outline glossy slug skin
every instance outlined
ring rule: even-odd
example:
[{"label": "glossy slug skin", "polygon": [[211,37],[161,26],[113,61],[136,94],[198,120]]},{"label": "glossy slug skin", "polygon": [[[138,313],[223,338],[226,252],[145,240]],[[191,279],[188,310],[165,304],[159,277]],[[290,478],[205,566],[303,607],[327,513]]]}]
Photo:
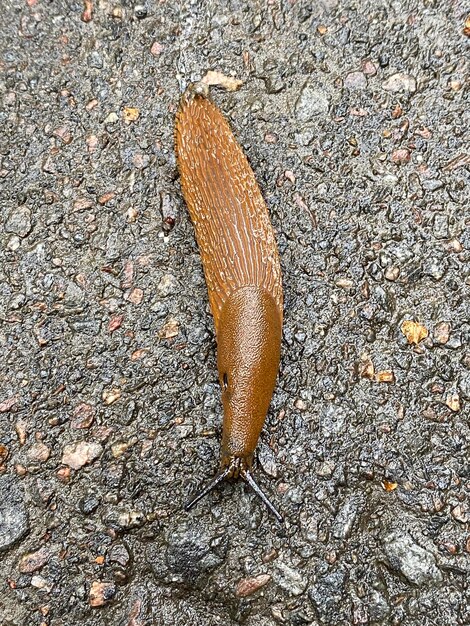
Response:
[{"label": "glossy slug skin", "polygon": [[217,337],[218,346],[217,357],[224,412],[221,467],[229,466],[234,458],[239,458],[247,467],[251,467],[253,455],[268,410],[275,384],[280,361],[281,322],[277,306],[272,296],[264,289],[253,286],[247,286],[239,289],[229,296],[222,309]]},{"label": "glossy slug skin", "polygon": [[183,95],[176,123],[176,152],[183,193],[193,223],[202,260],[217,337],[217,358],[224,410],[221,467],[230,469],[224,475],[236,477],[251,467],[254,452],[270,403],[279,367],[282,319],[282,290],[280,264],[274,234],[266,206],[249,163],[220,111],[208,98],[200,84],[191,88]]}]

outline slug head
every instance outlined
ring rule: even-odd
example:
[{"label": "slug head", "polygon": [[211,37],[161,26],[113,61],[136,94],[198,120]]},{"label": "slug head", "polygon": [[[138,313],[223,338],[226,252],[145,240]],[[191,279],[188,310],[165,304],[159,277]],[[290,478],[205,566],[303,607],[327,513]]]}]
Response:
[{"label": "slug head", "polygon": [[238,290],[228,298],[222,309],[217,330],[217,353],[219,376],[222,389],[222,399],[224,411],[221,462],[222,467],[230,466],[233,458],[240,458],[247,469],[251,467],[254,451],[267,414],[278,372],[280,356],[281,328],[281,320],[278,308],[274,300],[268,292],[258,287],[248,286]]},{"label": "slug head", "polygon": [[187,511],[223,481],[231,478],[244,480],[281,523],[283,518],[254,480],[251,470],[254,452],[268,410],[278,371],[280,355],[281,323],[279,310],[274,300],[267,291],[253,286],[246,286],[229,296],[222,309],[217,328],[218,356],[218,366],[224,411],[222,444],[220,468],[214,479],[193,498],[186,506]]}]

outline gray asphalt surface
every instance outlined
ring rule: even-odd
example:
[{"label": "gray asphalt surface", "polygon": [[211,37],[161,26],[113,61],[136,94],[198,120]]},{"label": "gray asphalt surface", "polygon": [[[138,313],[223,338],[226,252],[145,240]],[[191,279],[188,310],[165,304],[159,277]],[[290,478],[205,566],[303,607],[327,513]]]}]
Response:
[{"label": "gray asphalt surface", "polygon": [[[198,2],[99,2],[83,22],[84,5],[74,0],[3,0],[0,30],[0,210],[0,622],[1,626],[302,625],[452,626],[470,624],[469,440],[470,366],[469,246],[468,37],[465,33],[465,2],[443,1]],[[182,89],[211,69],[238,77],[245,83],[236,94],[214,89],[213,98],[229,119],[249,158],[270,209],[281,252],[285,295],[285,324],[279,381],[258,450],[257,478],[287,519],[282,529],[243,484],[227,484],[187,514],[181,509],[187,497],[217,469],[221,424],[214,335],[200,259],[179,186],[173,147],[174,116]]]}]

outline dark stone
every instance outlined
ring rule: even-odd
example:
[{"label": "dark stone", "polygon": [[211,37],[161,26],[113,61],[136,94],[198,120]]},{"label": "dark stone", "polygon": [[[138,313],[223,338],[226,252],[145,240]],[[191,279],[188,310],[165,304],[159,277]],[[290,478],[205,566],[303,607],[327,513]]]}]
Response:
[{"label": "dark stone", "polygon": [[24,492],[23,487],[19,484],[15,478],[10,475],[0,476],[0,550],[7,550],[24,537],[29,530],[29,520],[24,498]]},{"label": "dark stone", "polygon": [[191,587],[196,587],[207,582],[206,576],[222,564],[228,548],[227,538],[220,539],[212,537],[199,526],[194,526],[184,530],[175,531],[169,535],[165,553],[163,567],[158,566],[158,562],[151,564],[156,576]]},{"label": "dark stone", "polygon": [[364,508],[365,498],[361,495],[356,496],[352,496],[346,500],[346,501],[340,509],[334,521],[332,529],[333,536],[337,539],[344,539],[348,538],[352,531],[355,522],[362,509]]},{"label": "dark stone", "polygon": [[107,557],[110,562],[119,565],[124,568],[125,568],[130,564],[131,556],[127,547],[124,543],[117,543],[110,548],[107,554]]},{"label": "dark stone", "polygon": [[314,585],[309,589],[308,594],[317,612],[319,619],[326,624],[331,625],[335,625],[339,623],[349,614],[350,608],[344,600],[345,585],[347,578],[346,571],[339,569],[318,578]]},{"label": "dark stone", "polygon": [[88,494],[79,501],[79,509],[83,514],[88,515],[94,512],[100,504],[100,500],[98,498],[95,494],[91,493],[92,494]]}]

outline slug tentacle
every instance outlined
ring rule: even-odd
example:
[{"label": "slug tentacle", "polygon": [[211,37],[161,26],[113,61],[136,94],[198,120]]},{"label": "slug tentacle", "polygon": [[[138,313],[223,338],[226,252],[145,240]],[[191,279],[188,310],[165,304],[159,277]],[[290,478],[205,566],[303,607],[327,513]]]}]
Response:
[{"label": "slug tentacle", "polygon": [[190,509],[209,493],[219,484],[225,480],[228,476],[230,469],[228,467],[220,470],[213,479],[188,502],[186,503],[185,508],[186,511],[190,510]]},{"label": "slug tentacle", "polygon": [[240,474],[243,479],[251,488],[255,493],[263,502],[271,513],[275,516],[279,523],[283,523],[283,517],[277,510],[268,498],[261,489],[254,479],[250,471],[247,469],[241,472]]},{"label": "slug tentacle", "polygon": [[282,516],[256,482],[250,471],[246,466],[244,460],[238,457],[232,459],[230,465],[220,469],[212,480],[193,497],[185,506],[185,510],[188,511],[203,498],[212,491],[222,482],[227,479],[240,477],[246,482],[253,491],[262,501],[268,509],[276,518],[280,524],[284,521]]}]

